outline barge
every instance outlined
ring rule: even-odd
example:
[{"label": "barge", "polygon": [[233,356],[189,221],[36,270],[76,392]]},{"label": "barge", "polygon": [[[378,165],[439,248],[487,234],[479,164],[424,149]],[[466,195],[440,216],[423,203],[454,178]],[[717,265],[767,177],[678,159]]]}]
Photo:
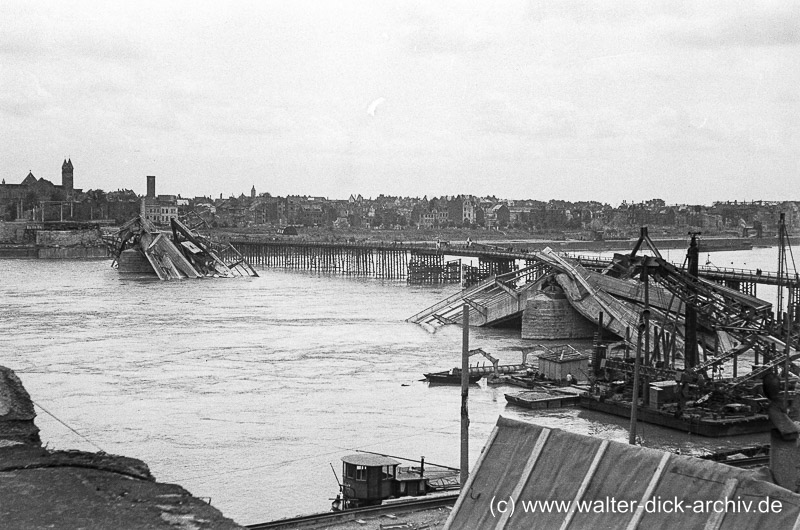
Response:
[{"label": "barge", "polygon": [[[446,371],[429,373],[424,374],[425,378],[429,383],[436,384],[461,385],[461,370],[453,368],[450,372]],[[469,373],[469,384],[476,384],[483,376],[483,374],[475,374]]]},{"label": "barge", "polygon": [[[680,416],[663,410],[640,406],[637,410],[637,420],[644,422],[708,437],[724,437],[736,435],[760,433],[768,432],[771,428],[771,424],[767,415],[760,413],[737,415],[716,415],[703,412],[694,412],[690,409]],[[593,396],[583,395],[578,399],[578,405],[582,408],[593,410],[626,418],[631,418],[631,403],[627,401],[602,399]]]},{"label": "barge", "polygon": [[570,393],[563,393],[556,391],[548,391],[526,391],[509,394],[505,394],[505,398],[508,403],[525,408],[532,409],[543,409],[560,408],[577,405],[579,401],[579,395]]}]

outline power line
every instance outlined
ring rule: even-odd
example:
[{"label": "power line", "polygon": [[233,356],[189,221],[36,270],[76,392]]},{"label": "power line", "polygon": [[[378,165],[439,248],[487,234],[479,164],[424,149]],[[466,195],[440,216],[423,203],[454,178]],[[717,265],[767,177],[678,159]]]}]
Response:
[{"label": "power line", "polygon": [[31,400],[34,404],[40,408],[41,410],[49,415],[57,421],[66,427],[71,431],[87,442],[91,445],[95,447],[102,453],[106,453],[106,451],[90,440],[85,436],[80,433],[63,421],[57,417],[38,403],[32,400]]}]

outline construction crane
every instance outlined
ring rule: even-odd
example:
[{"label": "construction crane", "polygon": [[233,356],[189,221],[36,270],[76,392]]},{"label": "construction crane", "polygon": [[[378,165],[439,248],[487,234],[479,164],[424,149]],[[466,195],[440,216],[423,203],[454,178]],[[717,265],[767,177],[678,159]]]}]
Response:
[{"label": "construction crane", "polygon": [[491,369],[485,366],[480,366],[470,367],[470,374],[485,374],[490,376],[490,378],[496,378],[503,374],[507,374],[527,369],[525,364],[518,364],[500,365],[498,359],[480,348],[469,350],[469,356],[481,355],[487,359],[492,365]]},{"label": "construction crane", "polygon": [[[728,386],[733,387],[762,375],[779,365],[800,358],[797,336],[787,341],[786,334],[774,321],[772,314],[772,304],[736,290],[698,277],[696,271],[697,250],[696,233],[692,235],[687,270],[679,268],[665,260],[655,250],[654,255],[637,257],[633,255],[643,243],[652,249],[656,248],[644,229],[630,259],[631,268],[641,274],[641,270],[646,267],[651,278],[686,304],[686,372],[694,376],[702,376],[710,368],[718,367],[728,360],[750,349],[765,355],[764,362],[752,371],[728,381]],[[715,331],[724,331],[736,339],[737,345],[704,362],[698,362],[696,333],[698,324]],[[690,352],[690,346],[694,346],[694,351]]]}]

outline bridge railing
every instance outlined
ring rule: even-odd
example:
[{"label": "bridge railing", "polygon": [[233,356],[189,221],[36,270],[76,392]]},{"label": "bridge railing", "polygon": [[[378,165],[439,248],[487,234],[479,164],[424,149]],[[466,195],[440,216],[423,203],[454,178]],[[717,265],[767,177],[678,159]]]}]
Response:
[{"label": "bridge railing", "polygon": [[[699,267],[698,271],[701,276],[717,276],[733,280],[747,280],[778,285],[780,278],[777,272],[761,270],[745,269],[741,268],[712,266],[705,265]],[[595,256],[591,256],[576,254],[569,254],[569,257],[578,261],[582,264],[593,264],[599,266],[609,265],[612,260]],[[796,273],[792,274],[786,272],[782,277],[785,284],[800,288],[800,274]],[[681,267],[673,263],[676,267],[681,268]]]},{"label": "bridge railing", "polygon": [[[727,274],[736,274],[744,276],[760,275],[765,277],[774,278],[778,278],[777,272],[765,271],[758,272],[759,268],[755,271],[751,269],[746,269],[730,267],[725,267],[711,266],[705,265],[707,266],[700,266],[698,271],[702,272],[713,273],[717,272]],[[789,277],[788,275],[784,275],[784,277]]]},{"label": "bridge railing", "polygon": [[779,277],[778,272],[764,271],[759,269],[754,270],[725,267],[700,267],[699,272],[701,276],[705,275],[711,277],[717,276],[727,278],[725,279],[752,281],[758,283],[765,283],[775,285],[783,284],[795,288],[800,287],[800,276],[797,272],[793,273],[785,273]]},{"label": "bridge railing", "polygon": [[238,236],[230,239],[222,238],[218,240],[233,243],[300,246],[342,248],[359,248],[381,250],[404,250],[408,251],[421,250],[435,251],[446,255],[448,251],[477,256],[481,255],[499,257],[509,259],[527,259],[531,254],[521,249],[515,249],[511,246],[507,247],[473,243],[465,244],[459,243],[455,244],[447,241],[424,241],[420,242],[406,241],[376,241],[368,240],[350,241],[346,240],[330,241],[308,240],[282,236],[269,237],[259,236]]},{"label": "bridge railing", "polygon": [[393,241],[351,240],[337,240],[333,241],[309,240],[292,237],[283,236],[267,237],[259,235],[260,236],[237,235],[236,238],[230,238],[230,243],[244,243],[283,244],[296,246],[341,247],[380,248],[380,249],[395,248],[399,250],[408,249],[427,249],[434,250],[438,249],[445,250],[448,248],[457,248],[457,249],[468,248],[464,245],[452,245],[448,243],[431,241],[417,242],[391,240]]}]

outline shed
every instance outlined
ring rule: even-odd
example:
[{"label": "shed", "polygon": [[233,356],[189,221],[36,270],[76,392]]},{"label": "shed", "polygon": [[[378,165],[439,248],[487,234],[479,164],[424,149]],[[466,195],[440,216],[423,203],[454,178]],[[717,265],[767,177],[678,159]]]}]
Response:
[{"label": "shed", "polygon": [[545,378],[556,381],[566,381],[568,373],[577,381],[584,381],[588,380],[589,363],[588,362],[590,355],[585,353],[580,352],[571,347],[567,346],[559,350],[552,350],[548,349],[545,353],[538,355],[539,363],[538,370]]},{"label": "shed", "polygon": [[[800,523],[800,496],[765,479],[766,475],[709,461],[577,434],[500,417],[445,525],[445,529],[477,528],[486,529],[617,528],[638,529],[708,528],[737,530],[741,528],[797,528]],[[546,502],[563,501],[563,504],[542,505]]]}]

